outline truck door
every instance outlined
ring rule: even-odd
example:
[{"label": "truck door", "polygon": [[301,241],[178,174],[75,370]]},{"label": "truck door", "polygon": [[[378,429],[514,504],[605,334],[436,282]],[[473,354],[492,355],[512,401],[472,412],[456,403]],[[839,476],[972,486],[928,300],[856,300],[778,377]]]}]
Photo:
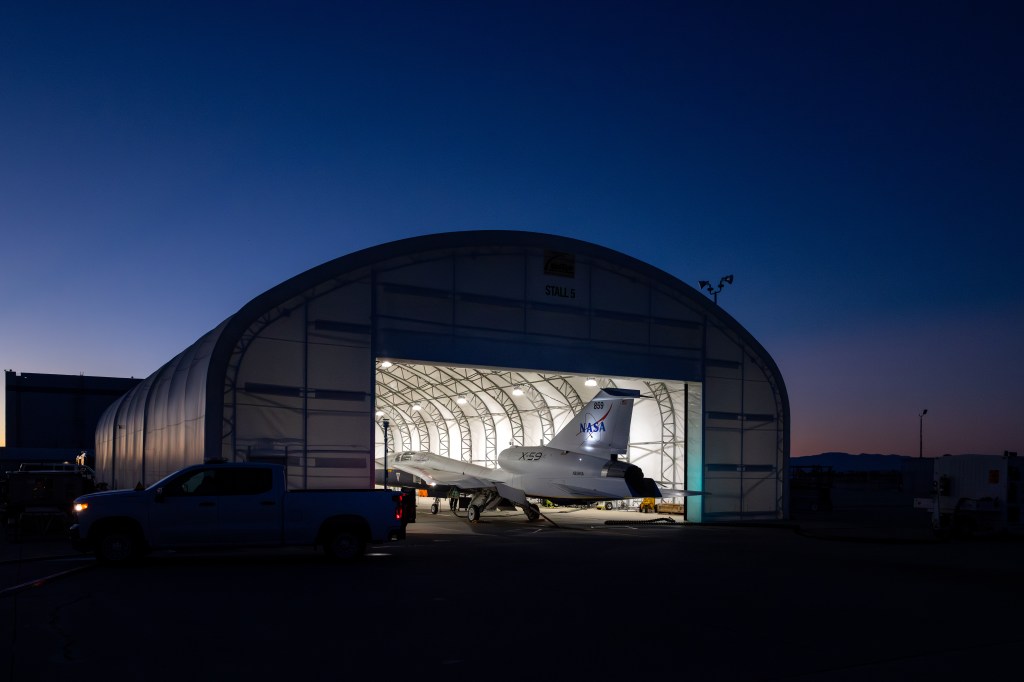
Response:
[{"label": "truck door", "polygon": [[273,471],[268,467],[241,467],[218,470],[219,495],[218,500],[219,512],[217,532],[223,544],[252,545],[275,545],[280,543],[282,526],[281,491],[274,489]]},{"label": "truck door", "polygon": [[217,479],[218,472],[213,469],[193,469],[170,481],[162,489],[158,498],[151,507],[150,520],[151,542],[156,546],[200,546],[218,543],[216,528],[218,524]]}]

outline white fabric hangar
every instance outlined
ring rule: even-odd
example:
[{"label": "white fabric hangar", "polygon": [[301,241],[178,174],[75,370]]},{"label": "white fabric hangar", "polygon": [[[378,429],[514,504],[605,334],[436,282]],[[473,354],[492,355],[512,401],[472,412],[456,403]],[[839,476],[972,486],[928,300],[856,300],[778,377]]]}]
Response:
[{"label": "white fabric hangar", "polygon": [[372,488],[375,462],[387,452],[422,450],[490,466],[505,446],[547,442],[601,387],[640,388],[625,459],[668,487],[702,491],[706,494],[685,498],[686,519],[692,522],[787,517],[785,475],[789,457],[789,403],[783,379],[770,355],[740,324],[699,291],[663,271],[621,253],[583,241],[532,232],[484,230],[427,235],[384,244],[341,257],[308,270],[258,296],[140,383],[105,412],[96,431],[97,472],[113,488],[148,485],[180,467],[213,459],[280,462],[288,467],[289,485],[295,488]]}]

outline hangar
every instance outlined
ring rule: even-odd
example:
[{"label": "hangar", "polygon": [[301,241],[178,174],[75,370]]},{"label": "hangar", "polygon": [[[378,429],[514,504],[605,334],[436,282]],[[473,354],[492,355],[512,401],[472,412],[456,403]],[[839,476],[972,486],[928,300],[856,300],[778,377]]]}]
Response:
[{"label": "hangar", "polygon": [[668,487],[704,491],[704,495],[686,498],[687,521],[787,518],[786,472],[789,458],[789,403],[783,379],[770,355],[740,324],[699,291],[663,271],[624,254],[584,241],[534,232],[485,230],[426,235],[380,245],[334,259],[300,274],[259,295],[152,374],[107,409],[95,432],[98,477],[115,489],[149,484],[180,467],[210,459],[276,461],[287,466],[290,487],[372,488],[375,461],[387,452],[423,450],[487,466],[507,445],[544,444],[602,387],[635,388],[645,396],[635,407],[628,452],[622,457]]}]

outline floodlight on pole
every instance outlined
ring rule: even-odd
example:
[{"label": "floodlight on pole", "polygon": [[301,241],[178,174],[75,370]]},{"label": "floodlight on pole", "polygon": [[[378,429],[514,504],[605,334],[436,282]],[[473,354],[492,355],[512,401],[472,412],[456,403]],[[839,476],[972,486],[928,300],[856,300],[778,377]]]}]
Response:
[{"label": "floodlight on pole", "polygon": [[719,292],[723,289],[726,284],[732,284],[734,280],[734,276],[730,274],[720,278],[720,280],[717,286],[712,286],[711,282],[707,280],[700,280],[699,285],[700,289],[705,290],[712,294],[714,302],[717,304],[717,297]]}]

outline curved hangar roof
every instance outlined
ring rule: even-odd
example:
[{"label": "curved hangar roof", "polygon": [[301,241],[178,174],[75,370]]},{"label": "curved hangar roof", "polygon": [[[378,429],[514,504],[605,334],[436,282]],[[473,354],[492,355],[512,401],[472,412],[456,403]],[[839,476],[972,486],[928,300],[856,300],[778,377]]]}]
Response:
[{"label": "curved hangar roof", "polygon": [[687,499],[687,519],[785,516],[784,473],[789,455],[789,407],[783,379],[769,354],[742,326],[700,292],[659,269],[607,248],[568,238],[520,231],[469,231],[415,237],[362,250],[314,267],[256,297],[129,392],[105,413],[97,429],[97,471],[114,488],[150,483],[182,466],[215,458],[286,462],[292,487],[372,487],[374,459],[384,454],[383,416],[389,420],[389,450],[428,449],[455,458],[488,464],[506,444],[544,443],[602,386],[639,388],[652,399],[637,403],[626,458],[663,483],[710,493]]}]

